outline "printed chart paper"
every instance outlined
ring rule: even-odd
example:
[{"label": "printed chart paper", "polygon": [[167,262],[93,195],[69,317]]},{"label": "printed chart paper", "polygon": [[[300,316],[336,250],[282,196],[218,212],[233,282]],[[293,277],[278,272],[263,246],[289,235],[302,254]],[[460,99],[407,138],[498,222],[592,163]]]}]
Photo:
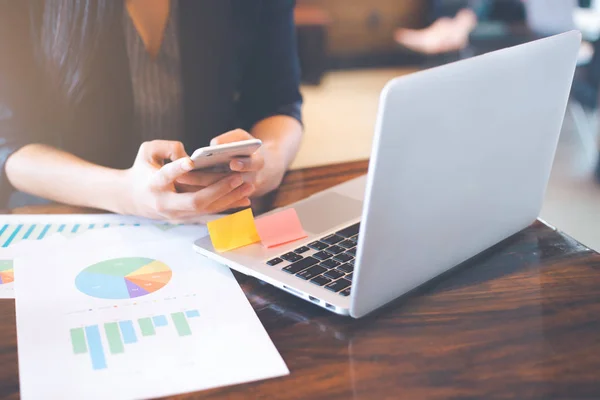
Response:
[{"label": "printed chart paper", "polygon": [[281,376],[290,373],[229,269],[196,254],[188,243],[177,240],[164,240],[149,242],[131,235],[135,228],[124,228],[120,230],[91,232],[73,240],[68,240],[50,256],[42,254],[17,259],[15,271],[17,324],[21,394],[23,398],[76,399],[120,399],[156,397]]},{"label": "printed chart paper", "polygon": [[[70,214],[66,215],[7,215],[0,217],[0,298],[14,298],[14,283],[10,281],[13,261],[15,254],[25,254],[29,251],[41,251],[36,246],[51,237],[56,235],[71,239],[79,236],[88,231],[129,226],[139,227],[143,229],[162,233],[166,236],[184,239],[191,243],[200,237],[206,235],[206,227],[198,224],[179,225],[135,217],[110,214]],[[208,221],[212,217],[207,217]]]},{"label": "printed chart paper", "polygon": [[55,235],[43,241],[23,241],[8,248],[0,248],[0,299],[14,299],[15,295],[14,286],[14,277],[15,259],[21,256],[25,256],[36,252],[42,254],[47,254],[52,252],[58,246],[62,245],[67,239],[61,235]]}]

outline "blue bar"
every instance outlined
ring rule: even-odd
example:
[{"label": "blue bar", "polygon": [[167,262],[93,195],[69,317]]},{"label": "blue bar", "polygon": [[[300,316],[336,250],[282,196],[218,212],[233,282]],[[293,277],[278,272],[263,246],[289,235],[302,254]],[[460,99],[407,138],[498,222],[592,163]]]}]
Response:
[{"label": "blue bar", "polygon": [[63,231],[65,228],[65,224],[64,224],[60,225],[60,226],[57,232],[63,232]]},{"label": "blue bar", "polygon": [[96,224],[90,224],[88,228],[89,229],[94,229],[95,225]]},{"label": "blue bar", "polygon": [[140,223],[137,223],[133,225],[135,226],[138,227],[136,226],[141,226],[141,224]]},{"label": "blue bar", "polygon": [[40,240],[44,238],[51,226],[50,224],[47,224],[44,228],[40,234],[37,239]]},{"label": "blue bar", "polygon": [[36,226],[35,224],[33,225],[28,229],[23,238],[24,239],[28,239],[31,234],[35,228]]},{"label": "blue bar", "polygon": [[185,313],[188,318],[199,317],[200,315],[198,310],[189,310],[185,312]]},{"label": "blue bar", "polygon": [[159,315],[157,316],[152,317],[153,322],[156,327],[166,326],[169,324],[165,315]]},{"label": "blue bar", "polygon": [[121,223],[120,226],[124,226],[125,224],[126,223]]},{"label": "blue bar", "polygon": [[80,224],[76,224],[72,229],[71,233],[76,233],[80,226]]},{"label": "blue bar", "polygon": [[104,228],[108,228],[110,225],[111,224],[107,223],[104,225]]},{"label": "blue bar", "polygon": [[105,369],[107,366],[104,351],[102,344],[99,330],[98,325],[94,325],[85,327],[85,332],[89,351],[92,363],[93,370]]},{"label": "blue bar", "polygon": [[121,321],[119,322],[119,326],[121,331],[124,343],[127,344],[136,343],[137,341],[137,337],[131,320],[127,320],[125,321]]},{"label": "blue bar", "polygon": [[0,236],[4,233],[9,226],[8,224],[5,224],[0,231]]},{"label": "blue bar", "polygon": [[14,232],[13,232],[7,240],[3,245],[4,248],[8,247],[13,240],[16,236],[23,226],[21,223],[20,225],[18,225]]}]

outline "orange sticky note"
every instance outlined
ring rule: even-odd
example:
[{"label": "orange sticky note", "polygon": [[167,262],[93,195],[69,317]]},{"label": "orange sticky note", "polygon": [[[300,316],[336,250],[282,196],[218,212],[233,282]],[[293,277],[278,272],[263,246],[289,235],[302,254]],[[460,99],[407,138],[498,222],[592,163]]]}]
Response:
[{"label": "orange sticky note", "polygon": [[252,211],[250,208],[244,210],[207,223],[207,226],[212,243],[216,251],[223,252],[236,249],[254,243],[259,242],[260,238],[257,232]]},{"label": "orange sticky note", "polygon": [[307,237],[299,219],[295,209],[291,208],[276,213],[258,218],[255,222],[257,230],[263,245],[268,248],[274,247],[283,244]]}]

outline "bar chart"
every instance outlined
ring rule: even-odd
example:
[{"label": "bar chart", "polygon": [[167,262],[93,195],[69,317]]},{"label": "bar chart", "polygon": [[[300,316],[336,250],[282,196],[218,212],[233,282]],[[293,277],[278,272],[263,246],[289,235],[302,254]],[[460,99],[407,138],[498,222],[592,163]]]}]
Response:
[{"label": "bar chart", "polygon": [[[108,322],[101,324],[91,325],[70,329],[70,338],[73,354],[78,355],[89,354],[92,370],[102,370],[108,368],[107,355],[118,355],[126,352],[126,345],[133,345],[139,342],[142,338],[155,336],[163,329],[174,329],[178,337],[192,336],[192,330],[188,320],[192,318],[200,318],[200,312],[196,309],[177,312],[140,318],[136,320],[128,320]],[[102,333],[104,333],[104,341]]]},{"label": "bar chart", "polygon": [[75,236],[89,230],[129,225],[134,226],[142,225],[138,223],[133,224],[117,223],[72,223],[70,224],[5,224],[0,229],[0,247],[5,248],[25,240],[41,240],[53,234],[59,233],[67,237]]},{"label": "bar chart", "polygon": [[[38,224],[34,223],[30,224],[5,224],[0,226],[0,248],[5,248],[25,240],[42,240],[45,238],[58,233],[68,237],[79,235],[89,230],[125,226],[140,226],[145,225],[137,222],[121,223],[110,222],[88,223],[80,223],[75,222],[71,223],[58,223]],[[169,223],[153,222],[152,225],[164,232],[184,224],[173,224]]]}]

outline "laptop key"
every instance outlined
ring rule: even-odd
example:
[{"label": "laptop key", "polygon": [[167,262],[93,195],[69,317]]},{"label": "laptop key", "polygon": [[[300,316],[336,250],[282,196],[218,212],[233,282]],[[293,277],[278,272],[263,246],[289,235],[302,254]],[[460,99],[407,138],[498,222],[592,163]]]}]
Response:
[{"label": "laptop key", "polygon": [[319,241],[315,241],[315,242],[310,243],[307,245],[308,247],[318,251],[320,251],[328,247],[329,246],[325,243]]},{"label": "laptop key", "polygon": [[353,273],[351,273],[346,276],[344,277],[347,279],[351,281],[352,281],[353,277]]},{"label": "laptop key", "polygon": [[343,278],[341,278],[331,283],[324,287],[327,289],[334,292],[338,292],[346,288],[351,285],[351,282]]},{"label": "laptop key", "polygon": [[302,256],[292,252],[290,252],[281,256],[281,258],[289,262],[295,262],[303,258],[302,257]]},{"label": "laptop key", "polygon": [[278,257],[267,261],[267,265],[272,266],[274,266],[283,262],[283,259],[282,259]]},{"label": "laptop key", "polygon": [[344,263],[349,261],[353,259],[353,257],[352,256],[347,254],[348,253],[343,253],[336,255],[334,258],[334,260]]},{"label": "laptop key", "polygon": [[354,242],[355,243],[359,242],[358,241],[358,235],[357,235],[355,236],[354,236],[348,239],[349,240]]},{"label": "laptop key", "polygon": [[327,269],[318,265],[315,265],[301,272],[296,274],[299,278],[306,280],[309,280],[317,276],[326,271],[327,271]]},{"label": "laptop key", "polygon": [[321,286],[325,285],[331,282],[332,280],[321,275],[310,280],[310,282],[316,285]]},{"label": "laptop key", "polygon": [[337,268],[337,269],[345,273],[352,273],[354,269],[354,266],[347,263],[342,265],[338,267]]},{"label": "laptop key", "polygon": [[323,276],[333,279],[337,279],[345,275],[344,274],[344,273],[338,270],[334,269],[333,269],[324,273]]},{"label": "laptop key", "polygon": [[311,249],[306,246],[303,246],[295,250],[293,251],[298,254],[302,254],[310,250]]},{"label": "laptop key", "polygon": [[355,259],[352,259],[348,261],[345,263],[352,266],[356,265],[355,264]]},{"label": "laptop key", "polygon": [[306,257],[282,269],[282,271],[284,271],[291,274],[295,274],[301,271],[314,265],[319,263],[319,260],[316,259],[312,257]]},{"label": "laptop key", "polygon": [[356,256],[356,248],[352,248],[352,249],[346,251],[346,253],[354,257]]},{"label": "laptop key", "polygon": [[338,261],[332,259],[328,259],[319,264],[320,265],[324,267],[329,269],[334,268],[342,264]]},{"label": "laptop key", "polygon": [[350,295],[351,293],[351,287],[349,287],[345,289],[338,293],[341,295],[346,297]]},{"label": "laptop key", "polygon": [[344,238],[335,234],[333,234],[321,239],[321,241],[330,245],[332,245],[340,242],[344,240]]},{"label": "laptop key", "polygon": [[325,260],[332,257],[332,254],[329,253],[324,251],[321,251],[314,254],[312,256],[320,260]]},{"label": "laptop key", "polygon": [[325,251],[333,255],[335,255],[344,252],[345,249],[339,246],[335,245],[328,247]]},{"label": "laptop key", "polygon": [[360,222],[346,228],[336,232],[336,234],[345,238],[349,238],[358,234],[360,229]]},{"label": "laptop key", "polygon": [[356,243],[350,240],[345,240],[339,243],[338,244],[338,245],[347,249],[348,249],[352,248],[356,246]]}]

